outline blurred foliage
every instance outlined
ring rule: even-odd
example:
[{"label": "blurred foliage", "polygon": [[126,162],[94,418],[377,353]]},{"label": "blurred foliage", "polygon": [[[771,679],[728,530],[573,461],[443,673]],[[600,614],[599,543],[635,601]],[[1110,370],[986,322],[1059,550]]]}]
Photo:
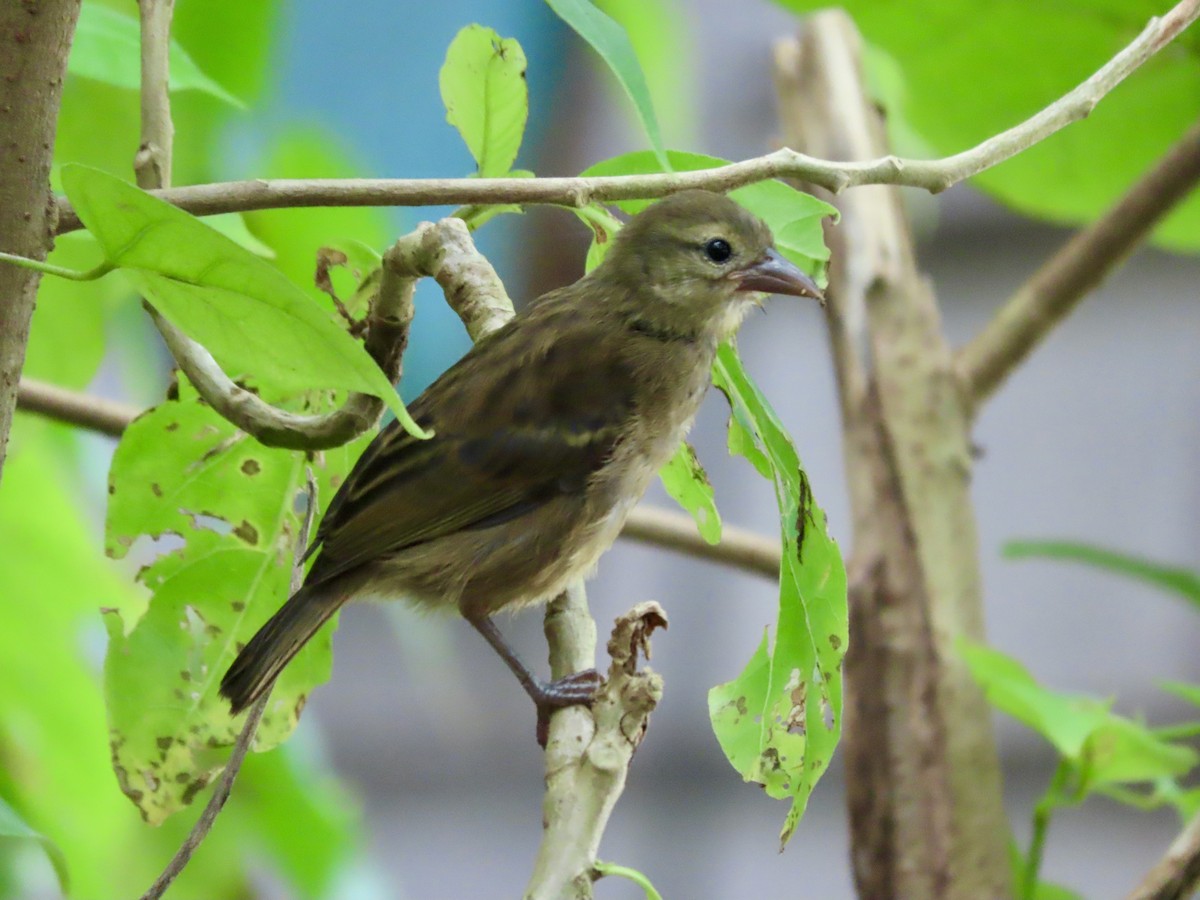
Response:
[{"label": "blurred foliage", "polygon": [[[1077,895],[1062,886],[1044,884],[1038,877],[1051,816],[1059,808],[1078,805],[1097,794],[1145,810],[1168,806],[1174,808],[1184,823],[1200,812],[1200,789],[1192,784],[1200,755],[1194,747],[1181,742],[1200,734],[1200,720],[1155,728],[1112,712],[1113,701],[1054,691],[1040,685],[1019,662],[994,648],[963,642],[959,649],[972,674],[994,706],[1046,738],[1060,758],[1047,790],[1034,807],[1031,844],[1026,853],[1013,846],[1015,880],[1021,900],[1066,900]],[[1179,595],[1194,605],[1200,605],[1200,574],[1076,541],[1023,541],[1009,542],[1004,549],[1007,558],[1069,560],[1125,576]],[[1167,682],[1160,688],[1200,707],[1200,685]]]},{"label": "blurred foliage", "polygon": [[[1024,0],[987,4],[964,3],[959,0],[846,0],[839,5],[848,11],[874,52],[869,55],[871,75],[900,146],[908,153],[922,141],[934,157],[957,153],[1023,121],[1088,78],[1141,32],[1152,16],[1161,15],[1174,5],[1170,0],[1073,0],[1056,3]],[[1089,116],[976,177],[971,182],[1003,203],[1027,215],[1062,224],[1084,224],[1097,218],[1194,123],[1200,91],[1200,38],[1193,27],[1104,98]],[[1158,227],[1153,239],[1163,247],[1186,252],[1200,251],[1200,195],[1192,195]],[[775,0],[796,13],[808,13],[827,6],[824,0]]]}]

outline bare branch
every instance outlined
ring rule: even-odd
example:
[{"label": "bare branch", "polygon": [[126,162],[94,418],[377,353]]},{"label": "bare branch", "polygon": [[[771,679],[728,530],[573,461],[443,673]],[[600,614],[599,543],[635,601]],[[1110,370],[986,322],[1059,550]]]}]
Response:
[{"label": "bare branch", "polygon": [[[552,900],[591,897],[591,878],[599,843],[615,803],[623,790],[629,763],[644,734],[650,714],[662,696],[662,678],[650,670],[636,671],[639,651],[649,657],[649,635],[656,629],[668,625],[664,611],[655,603],[647,601],[618,618],[607,647],[612,660],[608,675],[591,708],[579,707],[563,709],[552,715],[546,754],[546,790],[543,807],[544,834],[525,900]],[[576,585],[549,606],[544,627],[550,644],[553,678],[591,666],[595,650],[595,626],[587,612],[581,585]]]},{"label": "bare branch", "polygon": [[1164,217],[1192,192],[1200,178],[1200,123],[1196,124],[1098,220],[1077,233],[1013,294],[990,323],[957,354],[955,365],[971,406],[976,409],[1002,384],[1007,377],[1078,304],[1126,259]]},{"label": "bare branch", "polygon": [[52,384],[29,378],[22,378],[18,387],[17,407],[24,411],[100,433],[112,437],[119,437],[132,420],[142,412],[134,406],[100,397],[76,392]]},{"label": "bare branch", "polygon": [[[1174,38],[1200,15],[1200,0],[1182,0],[1162,17],[1152,18],[1141,34],[1086,81],[1024,122],[965,151],[939,160],[911,160],[888,156],[867,161],[835,162],[819,159],[785,148],[767,155],[709,170],[660,174],[586,178],[372,179],[253,180],[182,187],[154,193],[162,199],[198,215],[261,209],[319,206],[418,206],[510,203],[585,206],[588,202],[660,197],[693,187],[725,191],[770,178],[787,178],[822,186],[834,192],[865,184],[903,185],[938,192],[994,166],[1088,114],[1105,95]],[[59,233],[82,227],[68,200],[59,199]]]},{"label": "bare branch", "polygon": [[[250,709],[228,760],[205,808],[177,852],[153,884],[142,896],[141,900],[158,900],[188,864],[195,851],[206,837],[230,795],[234,781],[252,744],[256,731],[271,695],[270,686]],[[312,472],[310,468],[306,472],[306,511],[294,546],[290,586],[290,594],[294,594],[302,586],[304,571],[304,557],[317,507],[317,486]]]},{"label": "bare branch", "polygon": [[1200,882],[1200,815],[1196,815],[1185,827],[1172,843],[1164,855],[1150,870],[1139,885],[1128,895],[1127,900],[1183,900],[1192,896]]},{"label": "bare branch", "polygon": [[144,189],[160,188],[170,186],[174,130],[171,114],[169,91],[169,49],[174,0],[139,0],[141,40],[141,73],[140,86],[141,141],[134,163],[138,186]]},{"label": "bare branch", "polygon": [[774,580],[778,577],[781,559],[781,552],[779,539],[727,524],[723,525],[720,544],[710,544],[699,535],[694,522],[690,517],[675,511],[653,506],[642,505],[634,509],[620,536],[653,544],[692,557],[730,565]]}]

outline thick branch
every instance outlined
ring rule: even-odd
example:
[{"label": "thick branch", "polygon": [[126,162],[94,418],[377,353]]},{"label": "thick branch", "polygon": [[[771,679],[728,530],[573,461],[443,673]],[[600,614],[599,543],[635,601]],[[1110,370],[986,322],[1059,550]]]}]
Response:
[{"label": "thick branch", "polygon": [[[1182,0],[1164,16],[1152,19],[1140,35],[1089,79],[1029,119],[965,151],[940,160],[906,160],[891,155],[868,161],[834,162],[815,158],[785,148],[764,156],[705,171],[590,178],[374,179],[255,180],[183,187],[156,193],[162,198],[197,215],[260,209],[314,206],[418,206],[511,203],[585,206],[588,202],[661,197],[690,187],[724,191],[771,178],[789,178],[821,186],[835,192],[863,184],[905,185],[938,192],[998,164],[1088,114],[1105,95],[1200,16],[1200,0]],[[60,232],[81,227],[68,200],[59,200]]]},{"label": "thick branch", "polygon": [[955,364],[970,404],[977,409],[1048,334],[1141,243],[1164,217],[1192,192],[1200,178],[1200,123],[1195,124],[1152,169],[1148,170],[1104,216],[1087,228],[1078,232],[1007,301],[992,321],[958,353]]},{"label": "thick branch", "polygon": [[1187,825],[1172,843],[1162,858],[1147,874],[1139,885],[1128,895],[1127,900],[1183,900],[1192,896],[1200,882],[1200,815],[1196,815]]},{"label": "thick branch", "polygon": [[[50,249],[55,228],[53,196],[50,191],[49,180],[58,113],[67,58],[79,8],[78,0],[30,0],[0,3],[0,215],[0,250],[42,261]],[[3,467],[39,280],[37,271],[0,264],[0,471]]]},{"label": "thick branch", "polygon": [[[555,900],[591,897],[592,872],[599,843],[615,803],[623,790],[629,763],[641,741],[651,713],[662,696],[662,678],[648,669],[638,672],[636,664],[639,651],[649,658],[649,635],[656,629],[668,625],[664,611],[654,602],[640,604],[618,619],[607,647],[612,660],[608,676],[590,709],[579,707],[561,710],[552,716],[546,754],[546,790],[543,807],[544,834],[525,900]],[[580,584],[552,603],[546,614],[545,630],[551,646],[552,673],[555,678],[591,666],[595,648],[595,627],[586,609]]]}]

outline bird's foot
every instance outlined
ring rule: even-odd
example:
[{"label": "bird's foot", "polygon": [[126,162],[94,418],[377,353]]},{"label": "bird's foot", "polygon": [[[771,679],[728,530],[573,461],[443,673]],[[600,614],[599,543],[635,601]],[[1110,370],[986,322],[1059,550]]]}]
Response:
[{"label": "bird's foot", "polygon": [[556,710],[575,705],[590,705],[604,679],[595,669],[587,669],[564,677],[549,683],[539,682],[531,692],[537,709],[537,742],[544,749],[548,740],[549,716]]}]

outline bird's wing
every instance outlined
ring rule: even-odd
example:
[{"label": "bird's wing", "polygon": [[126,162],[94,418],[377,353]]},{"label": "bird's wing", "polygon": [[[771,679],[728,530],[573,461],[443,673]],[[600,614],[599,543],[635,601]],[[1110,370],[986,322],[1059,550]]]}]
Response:
[{"label": "bird's wing", "polygon": [[583,490],[590,476],[609,458],[634,408],[634,372],[627,360],[600,351],[602,334],[580,321],[550,343],[541,338],[542,330],[507,327],[486,339],[412,404],[413,416],[436,433],[431,440],[414,439],[393,423],[368,447],[331,504],[314,542],[323,546],[308,582],[320,582],[383,556],[447,534],[499,524],[527,514],[554,497]]}]

